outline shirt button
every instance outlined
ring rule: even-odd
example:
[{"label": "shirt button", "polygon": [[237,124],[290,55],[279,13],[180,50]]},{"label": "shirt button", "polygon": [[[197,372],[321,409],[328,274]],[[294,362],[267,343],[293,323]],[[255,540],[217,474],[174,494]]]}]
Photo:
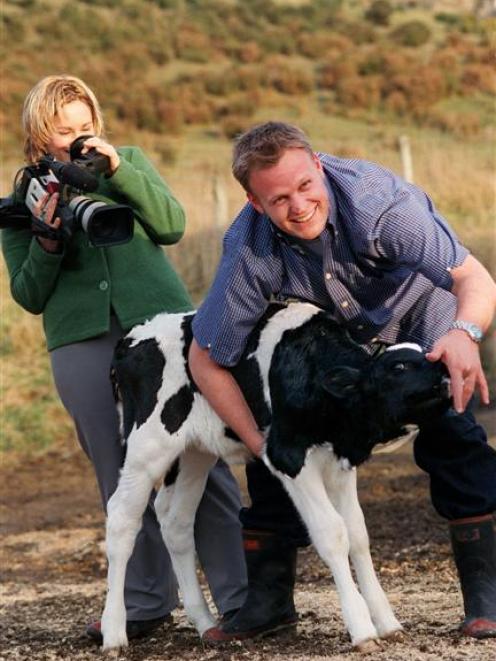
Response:
[{"label": "shirt button", "polygon": [[349,306],[349,302],[345,300],[345,301],[342,302],[341,305],[343,308],[347,308]]},{"label": "shirt button", "polygon": [[102,291],[106,291],[108,288],[109,284],[106,280],[102,280],[99,284],[99,289]]},{"label": "shirt button", "polygon": [[325,274],[325,278],[326,280],[330,280],[331,278],[332,277],[330,272],[326,272]]},{"label": "shirt button", "polygon": [[363,330],[364,326],[360,324],[361,325],[357,325],[357,329],[359,330]]}]

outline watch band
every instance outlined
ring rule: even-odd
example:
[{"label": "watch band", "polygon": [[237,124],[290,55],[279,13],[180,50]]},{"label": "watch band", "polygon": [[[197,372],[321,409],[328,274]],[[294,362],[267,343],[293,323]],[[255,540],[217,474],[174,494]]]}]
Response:
[{"label": "watch band", "polygon": [[462,320],[456,320],[451,324],[451,329],[462,330],[467,333],[472,340],[477,343],[480,343],[483,338],[483,333],[481,329],[476,324]]}]

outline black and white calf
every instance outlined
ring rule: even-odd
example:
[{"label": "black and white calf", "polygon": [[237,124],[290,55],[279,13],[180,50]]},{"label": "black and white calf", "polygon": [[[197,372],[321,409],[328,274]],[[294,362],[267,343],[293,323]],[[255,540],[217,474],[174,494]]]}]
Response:
[{"label": "black and white calf", "polygon": [[[272,305],[253,333],[243,359],[232,371],[266,437],[264,462],[279,477],[306,524],[315,547],[332,571],[340,599],[343,617],[353,644],[359,646],[370,639],[387,636],[401,629],[374,572],[363,515],[357,499],[355,467],[368,458],[374,446],[404,435],[408,425],[420,425],[425,418],[446,410],[449,404],[445,372],[440,364],[429,363],[416,345],[398,345],[375,357],[368,355],[325,313],[311,304],[295,303],[284,307]],[[163,314],[132,330],[118,345],[114,359],[114,372],[121,401],[123,434],[128,450],[117,489],[108,504],[107,536],[108,572],[108,594],[102,622],[105,649],[127,645],[123,591],[126,566],[153,486],[160,480],[164,483],[155,500],[156,513],[176,572],[186,613],[200,635],[215,624],[196,578],[193,527],[195,514],[208,474],[219,456],[231,463],[246,462],[250,458],[246,447],[226,428],[193,383],[186,363],[191,337],[192,314]],[[353,580],[349,559],[353,562],[360,591]]]}]

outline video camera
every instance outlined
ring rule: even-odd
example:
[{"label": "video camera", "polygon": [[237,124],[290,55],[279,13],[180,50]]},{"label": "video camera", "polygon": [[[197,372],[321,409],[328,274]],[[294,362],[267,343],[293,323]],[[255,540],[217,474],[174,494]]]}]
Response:
[{"label": "video camera", "polygon": [[[33,165],[27,166],[20,170],[16,178],[22,173],[20,182],[14,181],[14,195],[0,199],[0,227],[30,228],[34,235],[57,240],[69,240],[75,231],[80,228],[87,233],[89,242],[95,247],[108,247],[126,243],[132,239],[134,226],[133,211],[130,206],[119,204],[108,205],[80,194],[86,192],[95,192],[98,187],[98,176],[110,175],[110,162],[108,157],[91,148],[85,155],[81,153],[85,141],[93,136],[85,135],[78,138],[70,146],[70,162],[61,162],[48,155]],[[51,194],[58,192],[60,197],[53,217],[60,217],[61,223],[58,229],[53,228],[34,216],[35,205],[46,192]]]}]

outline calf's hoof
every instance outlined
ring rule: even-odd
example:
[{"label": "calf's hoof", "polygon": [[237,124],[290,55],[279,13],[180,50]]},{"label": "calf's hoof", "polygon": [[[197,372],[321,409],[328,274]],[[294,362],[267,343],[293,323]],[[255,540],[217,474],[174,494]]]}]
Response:
[{"label": "calf's hoof", "polygon": [[354,645],[353,648],[356,651],[362,654],[371,654],[379,652],[382,648],[380,642],[376,639],[366,639]]},{"label": "calf's hoof", "polygon": [[395,642],[401,642],[405,640],[406,639],[406,635],[403,629],[398,629],[393,631],[392,631],[381,636],[381,639],[390,641]]},{"label": "calf's hoof", "polygon": [[102,650],[107,654],[111,655],[115,653],[118,654],[119,650],[128,646],[128,640],[125,632],[122,634],[118,634],[109,636],[105,636],[102,645]]}]

